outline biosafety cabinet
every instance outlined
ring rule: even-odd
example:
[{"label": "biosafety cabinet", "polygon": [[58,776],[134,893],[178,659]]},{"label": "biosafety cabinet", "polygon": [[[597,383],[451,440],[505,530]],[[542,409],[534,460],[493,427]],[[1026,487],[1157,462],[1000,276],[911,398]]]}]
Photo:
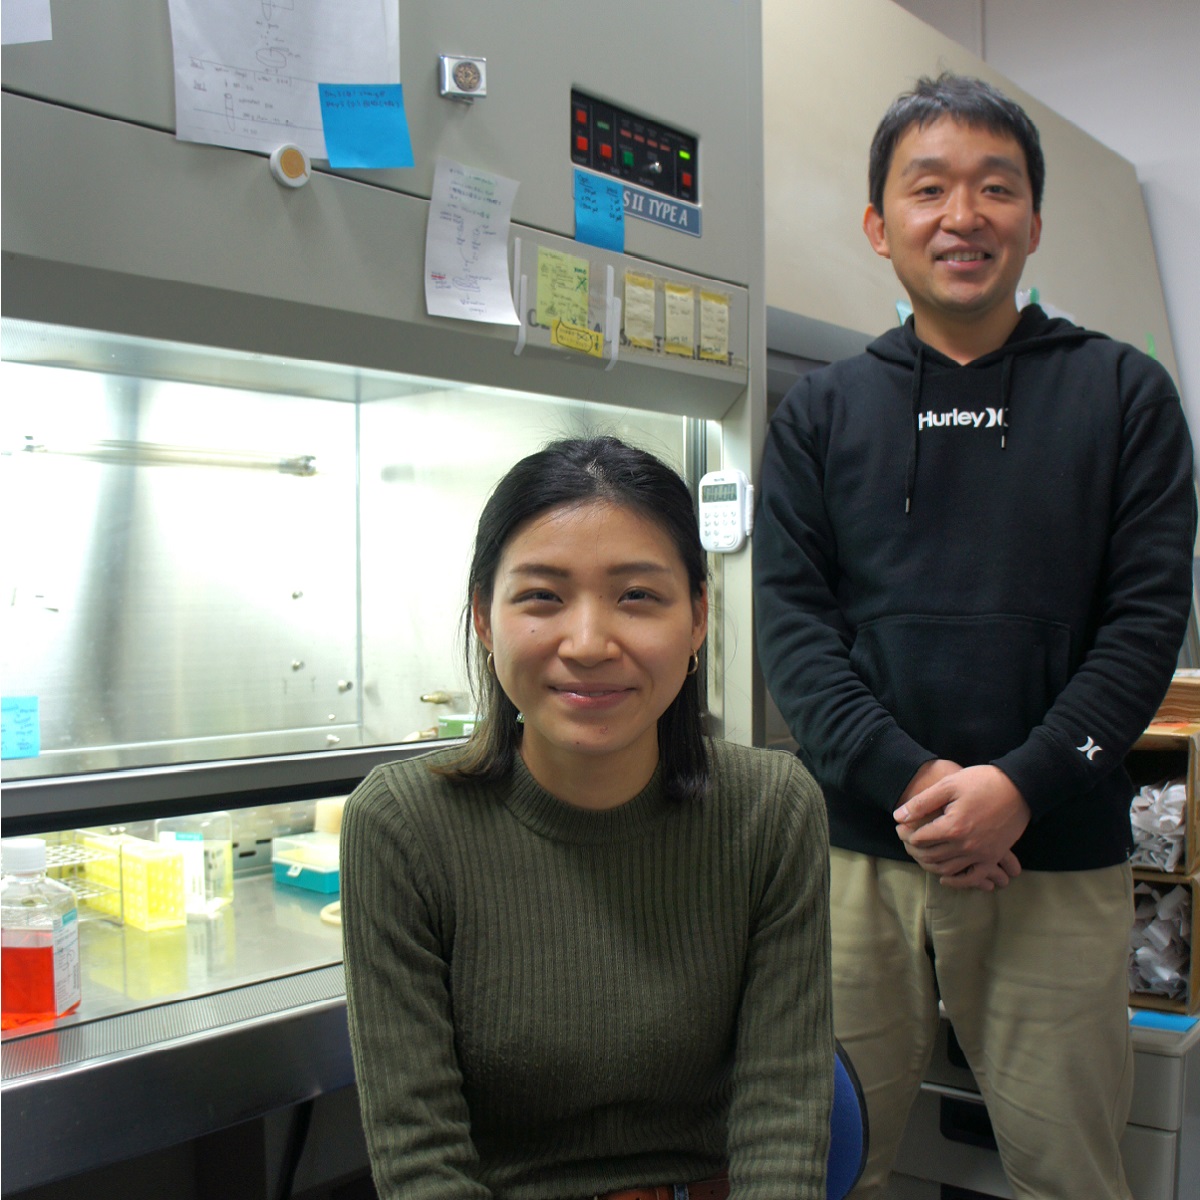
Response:
[{"label": "biosafety cabinet", "polygon": [[[267,1195],[295,1170],[297,1195],[362,1165],[330,1160],[322,1123],[355,1127],[337,926],[329,894],[275,885],[271,844],[313,831],[319,802],[344,796],[371,766],[463,734],[473,717],[460,639],[462,594],[474,523],[491,486],[515,460],[558,435],[611,431],[658,452],[695,484],[707,469],[750,469],[765,421],[760,6],[452,0],[444,4],[376,0],[337,11],[382,20],[392,52],[382,83],[398,85],[412,165],[337,169],[310,153],[306,183],[271,171],[271,152],[312,132],[278,98],[316,82],[308,72],[324,47],[299,3],[50,2],[50,37],[3,47],[3,343],[0,456],[6,518],[3,627],[4,835],[35,834],[86,860],[98,838],[152,838],[155,819],[225,810],[232,826],[234,901],[214,917],[151,930],[121,920],[120,884],[85,866],[62,871],[81,890],[84,1001],[75,1016],[3,1034],[3,1194],[151,1162],[172,1195]],[[761,723],[751,650],[749,554],[711,557],[713,617],[704,668],[714,731],[747,742]],[[465,317],[429,313],[425,280],[439,272],[426,236],[458,221]],[[178,139],[180,79],[250,145]],[[173,35],[208,8],[247,29],[241,46],[181,44]],[[481,231],[451,185],[456,176],[505,196],[504,214]],[[114,1177],[135,1198],[147,1170]],[[486,240],[488,270],[471,258]]]}]

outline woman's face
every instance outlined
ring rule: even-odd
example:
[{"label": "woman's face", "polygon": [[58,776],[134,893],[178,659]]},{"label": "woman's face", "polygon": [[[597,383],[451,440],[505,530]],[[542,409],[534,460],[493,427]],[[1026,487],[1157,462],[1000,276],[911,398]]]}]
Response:
[{"label": "woman's face", "polygon": [[707,596],[693,597],[684,564],[671,538],[658,524],[630,509],[601,500],[552,509],[519,528],[502,551],[489,606],[476,597],[472,613],[477,634],[492,653],[498,682],[525,719],[520,751],[533,776],[550,791],[570,801],[580,778],[611,780],[613,805],[627,801],[646,785],[658,761],[657,721],[680,691],[692,656],[704,640],[707,622]]}]

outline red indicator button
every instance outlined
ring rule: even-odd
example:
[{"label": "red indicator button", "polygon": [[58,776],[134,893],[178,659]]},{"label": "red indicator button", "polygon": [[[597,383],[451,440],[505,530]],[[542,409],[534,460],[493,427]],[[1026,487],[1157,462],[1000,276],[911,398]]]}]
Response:
[{"label": "red indicator button", "polygon": [[587,112],[583,109],[576,109],[576,122],[582,124],[586,124],[587,120]]},{"label": "red indicator button", "polygon": [[600,156],[605,159],[611,159],[613,155],[613,150],[611,145],[607,144],[601,144],[599,148]]},{"label": "red indicator button", "polygon": [[691,189],[693,182],[693,178],[691,173],[687,172],[683,172],[681,175],[681,182],[683,187]]},{"label": "red indicator button", "polygon": [[586,153],[588,149],[588,140],[586,136],[580,135],[576,139],[576,147],[579,152]]}]

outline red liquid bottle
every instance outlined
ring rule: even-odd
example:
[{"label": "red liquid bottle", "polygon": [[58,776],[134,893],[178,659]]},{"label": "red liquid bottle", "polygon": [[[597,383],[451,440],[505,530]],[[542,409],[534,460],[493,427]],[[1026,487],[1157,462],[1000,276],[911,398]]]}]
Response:
[{"label": "red liquid bottle", "polygon": [[81,1000],[77,910],[73,891],[45,876],[45,844],[40,838],[5,839],[0,845],[3,861],[3,878],[0,882],[0,1026],[6,1030],[26,1023],[52,1020],[77,1008]]}]

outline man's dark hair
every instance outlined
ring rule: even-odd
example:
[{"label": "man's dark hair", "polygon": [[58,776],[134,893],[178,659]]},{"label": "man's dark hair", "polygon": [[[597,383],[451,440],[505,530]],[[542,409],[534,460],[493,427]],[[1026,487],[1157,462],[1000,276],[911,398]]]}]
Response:
[{"label": "man's dark hair", "polygon": [[[498,565],[508,543],[533,519],[556,508],[600,501],[634,510],[667,533],[682,559],[693,600],[702,596],[707,579],[707,562],[700,538],[692,496],[681,476],[655,456],[609,436],[558,440],[520,461],[498,482],[480,516],[469,570],[464,625],[466,665],[474,684],[481,720],[459,757],[438,772],[455,780],[502,778],[511,771],[521,734],[517,710],[487,666],[487,649],[473,637],[472,600],[477,597],[484,606],[491,604]],[[698,672],[686,676],[682,689],[658,721],[658,741],[664,792],[679,799],[700,798],[708,788],[709,772]]]},{"label": "man's dark hair", "polygon": [[900,95],[890,106],[876,130],[870,150],[868,175],[869,199],[876,212],[882,216],[884,186],[897,143],[912,126],[923,128],[946,115],[964,126],[984,128],[994,133],[1012,136],[1023,150],[1032,190],[1034,212],[1040,212],[1045,182],[1045,163],[1037,128],[1022,108],[991,85],[979,79],[946,72],[935,78],[921,77],[911,91]]}]

